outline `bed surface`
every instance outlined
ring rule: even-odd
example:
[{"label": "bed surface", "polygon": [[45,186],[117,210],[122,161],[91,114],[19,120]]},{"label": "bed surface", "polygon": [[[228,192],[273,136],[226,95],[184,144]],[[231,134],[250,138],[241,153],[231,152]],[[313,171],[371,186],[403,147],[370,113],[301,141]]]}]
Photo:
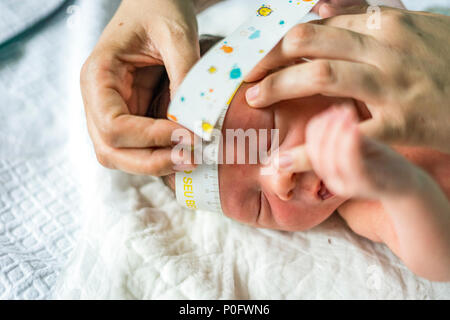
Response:
[{"label": "bed surface", "polygon": [[[16,42],[0,50],[0,103],[2,111],[0,115],[0,299],[44,299],[50,297],[58,274],[75,244],[75,235],[78,228],[75,217],[79,215],[79,200],[80,194],[75,180],[72,175],[69,160],[65,150],[68,135],[67,128],[67,112],[65,76],[62,72],[66,40],[69,30],[65,27],[66,15],[64,11],[55,16],[35,33],[22,37]],[[0,6],[2,23],[14,21],[15,28],[6,30],[1,24],[1,39],[7,41],[6,35],[13,37],[50,13],[64,1],[49,1],[40,6],[41,2],[31,1],[4,1]],[[10,5],[10,11],[3,10],[6,5]],[[30,4],[27,11],[26,2]]]},{"label": "bed surface", "polygon": [[[450,285],[434,283],[415,277],[384,246],[373,244],[353,234],[339,218],[333,218],[320,227],[305,233],[291,233],[253,229],[205,212],[192,213],[184,210],[175,203],[172,195],[158,179],[137,177],[102,169],[96,163],[85,130],[81,102],[79,98],[77,73],[81,64],[116,6],[118,1],[99,0],[80,3],[75,1],[71,11],[65,8],[37,31],[4,50],[0,50],[0,99],[3,111],[0,115],[0,299],[97,298],[258,298],[410,298],[429,299],[450,298]],[[209,10],[200,20],[200,32],[225,34],[236,27],[249,13],[239,0]],[[424,1],[407,1],[410,9],[423,9]],[[428,1],[426,5],[450,6],[449,0]],[[81,24],[74,20],[77,10],[83,13]]]}]

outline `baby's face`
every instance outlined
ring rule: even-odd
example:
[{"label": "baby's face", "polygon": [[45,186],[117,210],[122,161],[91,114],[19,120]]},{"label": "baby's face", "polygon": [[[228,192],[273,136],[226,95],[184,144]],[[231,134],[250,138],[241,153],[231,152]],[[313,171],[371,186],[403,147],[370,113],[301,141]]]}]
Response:
[{"label": "baby's face", "polygon": [[[219,166],[219,181],[222,206],[224,213],[231,218],[253,226],[290,231],[305,230],[316,226],[328,217],[346,200],[332,195],[327,191],[320,178],[313,172],[289,174],[279,172],[272,175],[261,175],[262,164],[225,164]],[[281,102],[264,109],[255,109],[248,106],[244,94],[250,85],[244,84],[238,91],[230,106],[224,122],[223,133],[225,138],[226,129],[269,129],[279,129],[279,148],[280,152],[304,143],[306,124],[314,116],[340,101],[335,98],[330,98],[319,96]],[[227,151],[227,141],[224,139],[224,150]],[[247,155],[249,146],[247,144],[246,149]]]},{"label": "baby's face", "polygon": [[[219,181],[221,202],[224,213],[229,217],[243,223],[259,227],[290,231],[297,231],[309,229],[319,224],[331,215],[346,199],[331,195],[326,189],[321,180],[314,172],[309,172],[293,174],[277,173],[270,175],[261,175],[262,164],[224,164],[219,166]],[[315,115],[334,105],[343,101],[343,99],[316,96],[281,102],[264,109],[256,109],[249,107],[244,96],[250,84],[242,84],[231,103],[225,119],[223,127],[224,145],[222,150],[226,153],[229,147],[225,138],[227,129],[257,129],[269,129],[279,129],[279,152],[305,143],[305,131],[307,122]],[[165,117],[169,102],[169,88],[167,78],[162,84],[160,93],[153,103],[152,117]],[[209,44],[204,40],[202,48],[205,51],[218,40],[214,39]],[[362,107],[357,110],[362,118],[368,117],[366,109]],[[168,178],[168,184],[174,189],[174,174]],[[248,142],[245,147],[247,155],[249,147]]]}]

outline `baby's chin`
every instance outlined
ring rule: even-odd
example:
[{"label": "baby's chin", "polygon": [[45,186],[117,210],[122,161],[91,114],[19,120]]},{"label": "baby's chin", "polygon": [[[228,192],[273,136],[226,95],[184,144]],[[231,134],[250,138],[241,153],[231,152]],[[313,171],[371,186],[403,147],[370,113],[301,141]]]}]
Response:
[{"label": "baby's chin", "polygon": [[279,210],[273,213],[273,218],[274,222],[272,226],[267,226],[267,228],[280,230],[281,231],[290,231],[288,232],[304,231],[312,229],[319,225],[330,217],[346,200],[341,198],[335,197],[336,198],[327,200],[321,205],[313,207],[298,206],[297,208],[293,206],[285,210]]},{"label": "baby's chin", "polygon": [[319,216],[323,217],[317,221],[305,223],[304,221],[299,222],[298,224],[290,225],[285,225],[272,227],[268,227],[268,229],[272,229],[281,231],[292,232],[301,232],[313,229],[322,223],[330,217],[334,212],[335,211],[332,211],[328,213]]}]

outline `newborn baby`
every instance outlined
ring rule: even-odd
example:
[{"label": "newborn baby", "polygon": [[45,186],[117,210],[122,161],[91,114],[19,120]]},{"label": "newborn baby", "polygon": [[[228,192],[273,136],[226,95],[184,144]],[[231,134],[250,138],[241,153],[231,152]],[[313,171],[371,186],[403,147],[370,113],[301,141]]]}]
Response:
[{"label": "newborn baby", "polygon": [[[232,219],[257,227],[294,231],[306,230],[318,225],[336,211],[356,233],[373,241],[386,243],[413,272],[433,280],[450,281],[450,215],[448,204],[450,193],[450,156],[426,148],[396,147],[396,151],[426,172],[422,189],[413,195],[403,196],[399,189],[407,190],[415,181],[409,180],[409,163],[390,149],[380,153],[381,159],[376,160],[384,166],[371,169],[380,173],[376,179],[383,192],[372,195],[378,200],[364,200],[353,197],[333,195],[323,182],[328,177],[322,177],[314,172],[296,173],[278,172],[272,175],[260,175],[262,164],[224,164],[219,166],[219,182],[223,212]],[[236,93],[227,113],[222,130],[224,137],[226,129],[279,129],[279,152],[304,143],[308,139],[318,145],[326,143],[328,138],[332,142],[348,138],[345,132],[354,122],[368,120],[371,116],[365,105],[350,99],[316,96],[280,102],[266,109],[255,109],[248,106],[244,94],[250,85],[244,83]],[[162,118],[166,117],[169,101],[169,84],[166,76],[161,82],[159,97],[153,100],[149,116]],[[349,150],[337,150],[337,154],[321,160],[327,165],[337,161],[352,161],[338,155],[348,155]],[[219,38],[209,37],[201,41],[202,52],[208,50]],[[378,156],[378,146],[369,144],[367,149],[355,151]],[[365,177],[361,174],[357,181],[361,190],[369,189]],[[165,177],[166,184],[175,189],[174,175]],[[327,154],[321,150],[317,150],[322,158]],[[225,138],[223,149],[226,154],[227,143]],[[424,216],[422,210],[429,210],[429,214]],[[393,173],[400,178],[392,180]]]}]

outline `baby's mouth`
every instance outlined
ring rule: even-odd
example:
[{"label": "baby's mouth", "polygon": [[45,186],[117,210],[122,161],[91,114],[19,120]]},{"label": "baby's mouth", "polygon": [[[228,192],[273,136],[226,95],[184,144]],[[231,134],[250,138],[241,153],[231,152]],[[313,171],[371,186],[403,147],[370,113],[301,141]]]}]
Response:
[{"label": "baby's mouth", "polygon": [[330,198],[334,197],[334,193],[333,195],[327,188],[325,184],[324,184],[322,180],[320,183],[320,187],[318,191],[317,192],[318,197],[322,200],[326,200]]}]

